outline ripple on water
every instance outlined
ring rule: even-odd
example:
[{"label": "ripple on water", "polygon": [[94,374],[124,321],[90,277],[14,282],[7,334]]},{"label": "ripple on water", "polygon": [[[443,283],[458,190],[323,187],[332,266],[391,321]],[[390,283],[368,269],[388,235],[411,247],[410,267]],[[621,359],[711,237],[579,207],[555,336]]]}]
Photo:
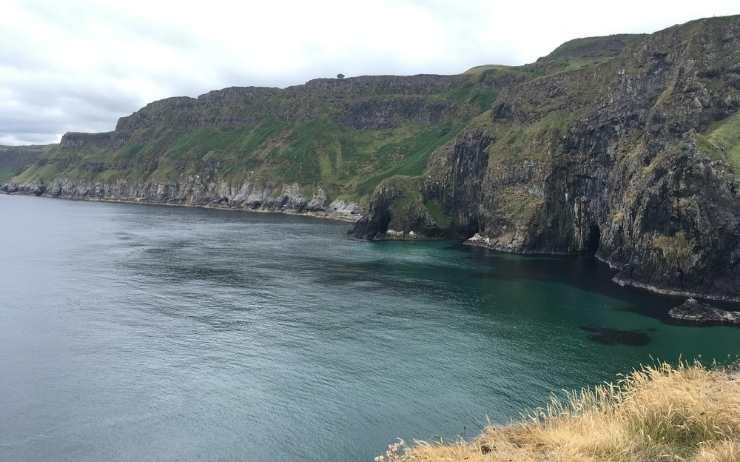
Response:
[{"label": "ripple on water", "polygon": [[369,243],[345,238],[348,225],[295,217],[117,204],[101,204],[15,197],[0,201],[0,213],[4,220],[0,277],[0,460],[243,460],[328,461],[369,460],[396,437],[428,439],[475,435],[485,421],[506,422],[532,406],[544,404],[552,391],[601,382],[653,358],[672,359],[697,355],[719,359],[739,353],[740,329],[713,327],[699,329],[663,323],[666,299],[612,285],[609,269],[591,260],[500,255],[447,242]]}]

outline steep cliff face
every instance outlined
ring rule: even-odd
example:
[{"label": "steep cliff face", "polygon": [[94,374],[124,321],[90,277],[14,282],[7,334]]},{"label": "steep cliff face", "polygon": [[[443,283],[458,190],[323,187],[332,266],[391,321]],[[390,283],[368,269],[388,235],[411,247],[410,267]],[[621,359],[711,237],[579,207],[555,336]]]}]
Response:
[{"label": "steep cliff face", "polygon": [[323,214],[354,221],[378,182],[393,175],[420,175],[432,151],[452,139],[470,120],[487,109],[498,90],[520,74],[517,69],[499,68],[483,72],[450,76],[422,75],[405,77],[383,76],[313,80],[303,85],[286,88],[231,88],[210,92],[197,98],[179,97],[153,102],[132,115],[120,118],[114,131],[106,133],[69,133],[28,169],[1,188],[6,191],[80,199],[130,201]]},{"label": "steep cliff face", "polygon": [[[728,134],[739,126],[737,114],[740,103],[740,16],[696,21],[648,36],[627,40],[619,54],[610,53],[578,68],[529,79],[506,88],[493,103],[490,111],[477,118],[456,139],[433,153],[418,191],[420,204],[436,201],[444,218],[437,220],[430,235],[451,234],[469,238],[471,244],[517,253],[592,253],[618,269],[616,281],[676,293],[695,293],[718,298],[740,300],[740,204],[737,179],[734,170],[738,137]],[[367,237],[383,237],[383,223],[374,221],[372,213],[391,215],[386,221],[394,221],[388,188],[381,185],[371,203],[370,226],[356,230]],[[413,219],[396,231],[418,234]],[[535,69],[552,66],[553,59],[543,59],[531,66]]]},{"label": "steep cliff face", "polygon": [[228,88],[192,98],[178,97],[155,102],[120,120],[114,132],[94,134],[68,133],[29,168],[1,188],[7,192],[21,192],[65,198],[114,200],[306,213],[358,221],[353,234],[370,239],[407,239],[452,237],[497,250],[521,253],[592,254],[616,268],[616,281],[668,292],[694,294],[740,301],[740,201],[738,197],[740,159],[740,16],[695,21],[650,35],[620,35],[572,40],[534,63],[520,67],[480,66],[456,76],[421,75],[405,77],[383,76],[314,80],[292,88]]}]

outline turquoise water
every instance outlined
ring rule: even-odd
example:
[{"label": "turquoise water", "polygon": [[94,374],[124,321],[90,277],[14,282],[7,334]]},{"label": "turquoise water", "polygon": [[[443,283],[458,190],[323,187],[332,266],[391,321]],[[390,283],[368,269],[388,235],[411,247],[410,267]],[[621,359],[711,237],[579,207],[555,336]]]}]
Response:
[{"label": "turquoise water", "polygon": [[740,328],[674,326],[663,319],[673,300],[611,285],[609,269],[591,259],[516,257],[462,247],[454,242],[372,243],[346,238],[347,225],[289,216],[0,196],[0,460],[47,461],[237,460],[324,461],[369,460],[397,437],[428,439],[475,435],[487,421],[506,422],[531,406],[543,404],[550,392],[597,383],[657,357],[674,361],[678,356],[726,359],[740,353]]}]

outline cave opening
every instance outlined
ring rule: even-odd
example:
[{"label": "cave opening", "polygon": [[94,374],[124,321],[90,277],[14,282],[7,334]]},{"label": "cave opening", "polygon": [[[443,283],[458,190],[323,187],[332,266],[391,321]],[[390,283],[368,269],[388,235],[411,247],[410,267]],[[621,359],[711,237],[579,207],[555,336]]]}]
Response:
[{"label": "cave opening", "polygon": [[600,243],[601,236],[599,227],[595,224],[591,224],[589,228],[587,237],[584,243],[584,252],[588,255],[594,256],[597,251],[599,247]]}]

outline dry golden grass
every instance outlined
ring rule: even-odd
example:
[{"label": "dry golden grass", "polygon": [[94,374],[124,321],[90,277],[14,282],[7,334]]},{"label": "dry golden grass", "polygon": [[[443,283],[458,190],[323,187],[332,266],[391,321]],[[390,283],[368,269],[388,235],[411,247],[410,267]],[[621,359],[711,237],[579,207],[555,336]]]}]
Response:
[{"label": "dry golden grass", "polygon": [[386,453],[375,460],[385,462],[500,461],[667,461],[740,462],[740,376],[736,370],[703,367],[699,364],[681,364],[675,367],[665,364],[640,369],[614,383],[573,392],[564,400],[553,399],[547,408],[536,411],[520,422],[505,426],[489,426],[473,441],[428,443],[417,441],[408,448],[401,442],[390,445]]}]

